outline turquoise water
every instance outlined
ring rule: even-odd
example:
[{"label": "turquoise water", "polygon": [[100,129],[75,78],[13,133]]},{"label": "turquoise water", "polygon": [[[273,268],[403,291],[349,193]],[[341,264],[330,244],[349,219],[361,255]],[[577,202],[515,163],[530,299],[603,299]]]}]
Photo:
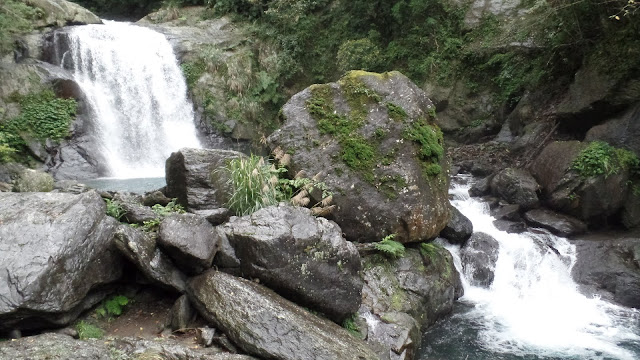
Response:
[{"label": "turquoise water", "polygon": [[113,178],[102,178],[80,181],[91,188],[103,191],[124,191],[141,194],[151,191],[159,189],[165,186],[166,182],[164,177],[155,177],[151,178],[129,178],[125,179]]}]

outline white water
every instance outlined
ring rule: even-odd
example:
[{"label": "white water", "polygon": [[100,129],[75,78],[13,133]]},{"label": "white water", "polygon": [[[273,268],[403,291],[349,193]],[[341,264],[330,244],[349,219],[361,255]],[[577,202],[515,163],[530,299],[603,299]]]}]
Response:
[{"label": "white water", "polygon": [[95,129],[101,154],[106,159],[109,177],[130,178],[164,176],[164,166],[166,158],[181,147],[201,147],[196,135],[192,105],[186,98],[187,89],[183,76],[171,47],[164,35],[149,29],[124,23],[105,21],[105,25],[90,25],[74,27],[69,34],[70,40],[70,50],[60,57],[62,65],[71,66],[75,79],[87,96],[90,107],[96,117],[97,128]]},{"label": "white water", "polygon": [[[582,295],[570,275],[572,267],[576,260],[575,249],[567,240],[548,234],[536,234],[527,232],[522,234],[509,234],[495,228],[486,204],[469,197],[467,185],[454,185],[451,193],[455,199],[451,203],[473,222],[474,232],[484,232],[494,237],[500,244],[499,256],[496,265],[494,282],[489,289],[469,285],[461,268],[458,246],[446,246],[452,253],[458,269],[463,275],[464,296],[461,301],[475,306],[465,317],[470,321],[481,324],[478,335],[481,346],[485,351],[519,356],[530,355],[555,358],[602,359],[637,359],[638,354],[620,345],[640,343],[640,316],[638,311],[614,305],[597,298]],[[552,251],[545,243],[557,249],[560,255]]]}]

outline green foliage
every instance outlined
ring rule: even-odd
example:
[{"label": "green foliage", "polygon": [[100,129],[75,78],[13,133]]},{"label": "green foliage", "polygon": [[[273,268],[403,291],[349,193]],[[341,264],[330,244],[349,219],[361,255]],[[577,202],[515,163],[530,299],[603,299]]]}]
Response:
[{"label": "green foliage", "polygon": [[390,234],[382,239],[380,242],[375,243],[375,249],[379,251],[385,255],[392,258],[398,258],[404,256],[405,252],[405,248],[403,244],[393,240],[397,235],[395,234]]},{"label": "green foliage", "polygon": [[126,210],[121,206],[123,205],[116,200],[107,199],[104,199],[106,203],[106,214],[110,216],[115,218],[120,221],[125,214],[126,214]]},{"label": "green foliage", "polygon": [[231,192],[231,196],[227,205],[232,212],[237,215],[247,215],[252,213],[263,207],[277,204],[280,200],[280,195],[276,187],[278,183],[278,170],[271,164],[265,161],[261,156],[251,155],[250,157],[244,158],[238,158],[230,160],[224,170],[228,173]]},{"label": "green foliage", "polygon": [[125,306],[129,304],[130,300],[126,296],[120,295],[116,295],[111,297],[107,300],[103,302],[103,304],[96,309],[96,315],[103,317],[110,316],[108,317],[116,316],[116,317],[121,315]]},{"label": "green foliage", "polygon": [[142,227],[143,231],[150,232],[154,232],[158,230],[161,220],[160,218],[155,218],[155,219],[144,221]]},{"label": "green foliage", "polygon": [[75,328],[78,333],[78,335],[81,340],[92,339],[101,339],[104,335],[104,331],[96,326],[83,320],[76,323]]},{"label": "green foliage", "polygon": [[355,170],[363,171],[367,172],[371,170],[375,164],[376,160],[376,153],[374,148],[362,136],[354,135],[355,136],[345,138],[341,140],[342,149],[341,154],[342,159],[346,165]]},{"label": "green foliage", "polygon": [[432,260],[432,261],[436,259],[439,255],[439,249],[441,249],[440,245],[439,245],[432,243],[427,243],[425,242],[420,244],[420,251],[422,255]]},{"label": "green foliage", "polygon": [[176,213],[178,214],[182,214],[186,212],[183,206],[177,203],[177,198],[174,198],[165,206],[158,204],[153,205],[152,209],[154,213],[158,216],[162,217]]},{"label": "green foliage", "polygon": [[342,324],[342,327],[348,331],[351,335],[357,338],[361,338],[362,334],[356,322],[357,316],[357,314],[354,314],[344,320]]},{"label": "green foliage", "polygon": [[389,117],[395,121],[402,122],[407,119],[407,115],[408,116],[406,112],[402,107],[392,103],[386,103],[386,105]]},{"label": "green foliage", "polygon": [[422,162],[425,175],[432,177],[441,174],[441,169],[439,163],[444,154],[443,143],[443,136],[441,130],[435,125],[429,125],[425,119],[419,119],[408,125],[405,130],[404,137],[409,140],[413,141],[419,145],[418,155],[418,159]]},{"label": "green foliage", "polygon": [[367,38],[352,40],[348,40],[343,43],[340,46],[337,53],[337,58],[339,69],[343,71],[354,70],[361,70],[374,71],[378,69],[382,58],[381,50],[378,45],[374,44],[371,40]]},{"label": "green foliage", "polygon": [[575,170],[583,177],[593,177],[602,175],[607,176],[618,173],[622,170],[629,170],[634,175],[640,174],[640,161],[637,156],[628,150],[616,148],[602,141],[595,141],[590,143],[588,147],[581,151],[571,164],[571,169]]},{"label": "green foliage", "polygon": [[181,68],[187,85],[189,89],[193,89],[195,84],[206,71],[207,69],[206,64],[202,61],[198,61],[194,62],[186,62],[181,64]]},{"label": "green foliage", "polygon": [[7,53],[13,49],[13,41],[16,35],[29,32],[33,29],[32,21],[40,18],[44,15],[41,10],[27,5],[24,1],[14,0],[3,0],[0,4],[0,55]]}]

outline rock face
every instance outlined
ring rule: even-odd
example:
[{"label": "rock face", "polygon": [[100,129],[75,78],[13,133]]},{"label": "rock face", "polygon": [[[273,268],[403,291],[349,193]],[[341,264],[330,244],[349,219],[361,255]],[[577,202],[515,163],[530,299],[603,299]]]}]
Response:
[{"label": "rock face", "polygon": [[259,278],[262,283],[291,300],[321,312],[338,322],[357,311],[361,301],[362,282],[359,277],[360,265],[360,258],[355,245],[343,239],[341,229],[333,222],[321,217],[313,217],[309,209],[284,205],[262,208],[249,216],[235,217],[222,227],[240,262],[240,268],[245,277]]},{"label": "rock face", "polygon": [[473,232],[473,226],[470,220],[467,218],[458,210],[454,207],[452,205],[450,209],[451,213],[451,218],[449,222],[440,234],[440,236],[446,238],[450,243],[463,245],[471,235]]},{"label": "rock face", "polygon": [[503,199],[512,204],[517,204],[526,209],[537,207],[539,203],[537,192],[540,188],[540,186],[529,172],[523,169],[511,168],[507,168],[496,174],[491,181],[491,190],[494,195]]},{"label": "rock face", "polygon": [[412,359],[420,345],[421,337],[421,329],[433,323],[447,314],[452,310],[454,301],[461,296],[463,292],[459,276],[450,254],[444,248],[430,244],[420,250],[407,249],[404,256],[395,260],[391,260],[377,254],[363,258],[363,277],[365,284],[363,291],[363,302],[358,314],[367,320],[367,340],[383,359]]},{"label": "rock face", "polygon": [[620,117],[610,120],[603,124],[592,127],[587,133],[585,137],[585,141],[593,141],[597,140],[604,141],[615,147],[625,148],[633,151],[636,155],[640,154],[640,104],[632,107]]},{"label": "rock face", "polygon": [[56,360],[79,359],[110,360],[121,358],[178,360],[182,359],[197,360],[250,360],[255,358],[245,355],[239,355],[224,353],[218,348],[196,348],[188,347],[178,341],[164,338],[160,341],[129,338],[107,339],[109,341],[81,340],[76,340],[66,335],[50,333],[40,335],[27,337],[14,341],[0,342],[0,353],[4,357],[19,360]]},{"label": "rock face", "polygon": [[200,210],[222,208],[228,200],[228,190],[226,186],[227,177],[222,171],[214,172],[225,166],[227,161],[236,158],[243,157],[243,154],[235,151],[212,149],[193,149],[185,148],[171,154],[166,163],[166,177],[167,185],[166,192],[169,197],[176,198],[181,205],[189,209]]},{"label": "rock face", "polygon": [[113,218],[106,216],[104,202],[95,191],[77,195],[58,193],[0,193],[0,295],[0,330],[11,328],[29,329],[55,325],[64,325],[82,310],[78,308],[91,290],[101,285],[117,280],[121,275],[122,261],[113,244],[113,234],[118,224]]},{"label": "rock face", "polygon": [[261,285],[220,272],[209,270],[203,274],[191,279],[188,292],[193,303],[203,317],[224,331],[231,340],[245,351],[262,358],[293,359],[356,359],[361,360],[378,358],[366,345],[335,324],[312,314],[279,296]]},{"label": "rock face", "polygon": [[636,237],[618,236],[613,237],[600,235],[599,237],[582,240],[576,240],[570,241],[576,246],[577,254],[577,261],[572,270],[572,275],[576,282],[594,288],[600,292],[604,291],[606,297],[610,297],[614,301],[624,306],[640,308],[640,239]]},{"label": "rock face", "polygon": [[484,233],[478,232],[473,234],[461,251],[461,260],[466,277],[472,279],[472,285],[489,287],[493,281],[496,262],[498,258],[499,244],[493,237]]},{"label": "rock face", "polygon": [[335,220],[342,228],[348,240],[362,242],[378,241],[389,234],[397,234],[396,241],[413,242],[435,238],[449,221],[447,166],[442,150],[441,134],[430,115],[435,110],[427,96],[405,76],[397,72],[381,74],[351,71],[336,83],[312,86],[293,96],[282,109],[285,124],[268,138],[270,146],[291,154],[291,169],[294,174],[302,170],[310,176],[319,173],[324,176],[323,180],[334,195],[333,200],[338,207],[333,213]]},{"label": "rock face", "polygon": [[632,208],[635,202],[629,200],[633,195],[629,188],[629,173],[625,171],[610,175],[585,178],[580,177],[571,167],[573,161],[588,144],[575,141],[555,142],[548,145],[535,160],[531,167],[532,174],[536,177],[541,185],[544,203],[552,209],[568,214],[591,224],[604,224],[612,217],[628,207]]},{"label": "rock face", "polygon": [[527,212],[524,216],[525,220],[532,225],[548,229],[555,234],[566,237],[573,235],[577,235],[586,232],[587,226],[584,222],[569,216],[556,213],[552,211],[544,209],[535,209]]},{"label": "rock face", "polygon": [[162,288],[178,292],[184,292],[186,285],[186,276],[173,264],[169,258],[156,247],[156,240],[152,235],[141,230],[133,228],[127,225],[121,225],[116,232],[115,237],[115,243],[118,249],[128,259],[146,276],[148,280]]},{"label": "rock face", "polygon": [[102,22],[99,17],[89,11],[81,6],[71,2],[63,0],[29,0],[28,2],[31,6],[39,8],[43,11],[44,16],[38,20],[37,25],[39,27],[53,26],[60,27],[67,25],[96,24],[101,24]]},{"label": "rock face", "polygon": [[214,227],[204,218],[193,214],[175,214],[166,218],[161,222],[158,233],[158,243],[179,267],[189,274],[198,274],[211,267],[215,255],[219,245],[220,240],[218,234],[214,231]]}]

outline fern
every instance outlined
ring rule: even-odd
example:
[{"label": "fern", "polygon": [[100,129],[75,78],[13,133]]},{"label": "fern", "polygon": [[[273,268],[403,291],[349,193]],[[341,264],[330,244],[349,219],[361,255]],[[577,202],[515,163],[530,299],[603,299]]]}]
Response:
[{"label": "fern", "polygon": [[405,252],[405,248],[403,244],[393,240],[396,236],[396,234],[392,234],[387,236],[381,241],[375,244],[375,249],[381,252],[387,256],[394,258],[398,258],[404,256]]}]

